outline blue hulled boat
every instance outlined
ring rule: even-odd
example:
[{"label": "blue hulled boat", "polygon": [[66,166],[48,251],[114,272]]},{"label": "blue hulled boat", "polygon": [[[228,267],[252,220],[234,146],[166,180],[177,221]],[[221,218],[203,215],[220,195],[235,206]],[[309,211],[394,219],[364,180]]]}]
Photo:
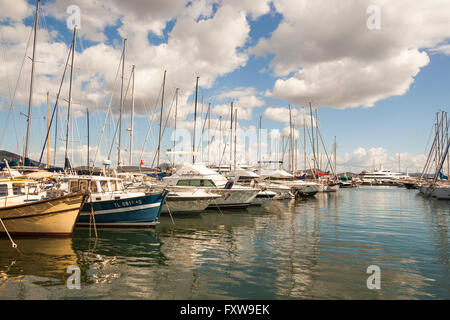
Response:
[{"label": "blue hulled boat", "polygon": [[84,204],[80,212],[77,222],[77,226],[86,226],[93,225],[94,222],[92,218],[94,217],[96,226],[101,227],[142,228],[149,228],[154,227],[159,223],[158,220],[164,201],[168,191],[157,192],[153,193],[135,192],[127,192],[124,190],[122,180],[118,178],[99,176],[66,176],[65,179],[69,190],[88,191],[90,195]]}]

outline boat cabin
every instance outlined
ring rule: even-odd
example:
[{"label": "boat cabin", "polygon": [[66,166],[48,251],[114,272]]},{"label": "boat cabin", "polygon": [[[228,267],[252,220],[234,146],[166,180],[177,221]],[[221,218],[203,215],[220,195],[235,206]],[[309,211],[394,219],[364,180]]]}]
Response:
[{"label": "boat cabin", "polygon": [[32,180],[11,180],[0,180],[0,200],[1,204],[5,206],[9,205],[20,204],[26,202],[33,201],[37,201],[45,197],[46,193],[40,189],[39,185],[36,181]]}]

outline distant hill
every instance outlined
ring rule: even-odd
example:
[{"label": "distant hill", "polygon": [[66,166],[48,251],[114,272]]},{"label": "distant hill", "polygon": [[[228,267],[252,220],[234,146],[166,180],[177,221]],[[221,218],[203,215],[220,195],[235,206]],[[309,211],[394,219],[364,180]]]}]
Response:
[{"label": "distant hill", "polygon": [[[0,163],[2,167],[6,164],[4,164],[4,160],[5,158],[8,162],[17,161],[18,166],[19,165],[22,165],[22,156],[16,154],[5,150],[0,150]],[[28,161],[26,161],[27,165],[38,166],[38,162],[34,160],[27,158]]]}]

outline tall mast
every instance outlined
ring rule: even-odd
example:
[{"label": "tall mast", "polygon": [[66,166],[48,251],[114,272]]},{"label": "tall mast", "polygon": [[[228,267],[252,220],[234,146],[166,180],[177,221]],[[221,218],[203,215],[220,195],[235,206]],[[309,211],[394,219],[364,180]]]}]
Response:
[{"label": "tall mast", "polygon": [[193,134],[192,151],[192,164],[196,163],[195,162],[195,145],[196,131],[196,127],[197,109],[198,89],[198,81],[199,77],[197,76],[196,80],[195,97],[194,117],[194,130]]},{"label": "tall mast", "polygon": [[336,170],[337,162],[336,164],[337,158],[337,150],[336,135],[334,138],[334,173],[336,178],[337,178],[337,174]]},{"label": "tall mast", "polygon": [[90,130],[89,113],[89,109],[86,109],[87,121],[87,165],[88,171],[90,168],[90,163],[89,158],[90,160],[90,153],[89,155],[90,149],[89,151],[90,145]]},{"label": "tall mast", "polygon": [[210,134],[211,110],[211,103],[209,103],[208,112],[208,132],[207,137],[208,141],[207,150],[208,154],[207,158],[208,166],[209,168],[210,162],[210,142],[211,144],[210,138]]},{"label": "tall mast", "polygon": [[175,116],[174,133],[173,150],[172,152],[173,156],[173,160],[172,160],[174,167],[175,165],[175,152],[174,154],[176,147],[176,133],[177,117],[178,99],[178,94],[179,88],[176,88],[175,95]]},{"label": "tall mast", "polygon": [[[449,139],[449,127],[448,116],[448,112],[445,112],[446,124],[446,141],[448,145]],[[450,178],[450,156],[447,156],[447,176],[449,176]]]},{"label": "tall mast", "polygon": [[218,162],[219,164],[221,163],[222,151],[223,153],[222,148],[223,137],[222,134],[222,117],[220,114],[219,119],[219,155]]},{"label": "tall mast", "polygon": [[[47,132],[49,132],[49,93],[47,90],[47,96],[46,94],[47,100]],[[47,168],[49,168],[49,155],[50,157],[49,150],[49,136],[47,133],[47,164]]]},{"label": "tall mast", "polygon": [[68,105],[67,118],[66,137],[65,156],[65,160],[64,169],[67,169],[71,167],[70,162],[68,158],[68,153],[69,133],[70,123],[71,119],[70,116],[72,101],[72,89],[73,75],[74,63],[74,59],[76,44],[76,27],[74,27],[74,31],[72,45],[71,67],[70,72],[69,93]]},{"label": "tall mast", "polygon": [[161,166],[160,165],[160,152],[161,148],[162,130],[162,121],[164,104],[165,86],[166,77],[166,73],[167,71],[166,70],[164,71],[163,82],[162,90],[161,105],[160,115],[159,132],[158,146],[157,153],[157,167]]},{"label": "tall mast", "polygon": [[233,102],[231,102],[230,107],[230,171],[231,173],[232,165],[232,147],[233,129]]},{"label": "tall mast", "polygon": [[25,162],[28,156],[28,151],[30,131],[31,118],[32,100],[33,96],[34,80],[35,58],[36,50],[37,34],[38,24],[39,12],[39,8],[40,0],[37,0],[35,19],[34,28],[34,38],[33,42],[32,61],[31,76],[30,87],[29,102],[28,107],[27,126],[25,146],[24,153],[24,161],[23,165],[25,165]]},{"label": "tall mast", "polygon": [[57,141],[58,123],[58,108],[56,104],[56,114],[55,131],[54,148],[54,152],[53,156],[54,156],[53,162],[53,166],[56,167],[56,155]]},{"label": "tall mast", "polygon": [[123,97],[124,77],[125,56],[125,52],[126,44],[127,39],[125,37],[123,40],[122,65],[121,82],[120,108],[119,121],[119,132],[118,153],[118,158],[117,167],[120,167],[121,163],[121,156],[120,158],[121,152],[121,146],[122,126],[122,116],[124,101]]},{"label": "tall mast", "polygon": [[313,114],[312,109],[311,102],[309,103],[310,109],[310,117],[311,125],[312,141],[313,161],[313,165],[314,169],[312,170],[316,170],[317,169],[316,162],[315,144],[314,134],[313,117],[314,117]]},{"label": "tall mast", "polygon": [[129,153],[129,160],[128,162],[130,167],[132,164],[132,156],[133,144],[134,116],[134,112],[135,102],[134,98],[135,84],[135,65],[132,65],[132,96],[131,111],[131,115],[130,134]]},{"label": "tall mast", "polygon": [[237,109],[236,107],[234,114],[235,112],[235,121],[234,132],[235,130],[234,137],[234,173],[236,170],[236,163],[237,159],[236,159],[237,141],[237,132],[236,134],[237,126]]},{"label": "tall mast", "polygon": [[291,106],[289,103],[289,136],[290,148],[289,159],[291,172],[294,173],[294,167],[293,169],[294,164],[293,155],[293,139],[292,120]]},{"label": "tall mast", "polygon": [[261,174],[261,156],[262,158],[261,151],[261,141],[262,123],[262,117],[261,115],[259,121],[259,125],[258,146],[258,160],[259,164],[258,168],[259,168],[258,174]]},{"label": "tall mast", "polygon": [[304,153],[304,169],[306,172],[306,124],[305,111],[305,107],[302,107],[303,115],[303,139],[304,141],[303,145]]},{"label": "tall mast", "polygon": [[[319,144],[319,135],[318,118],[318,109],[315,110],[316,122],[316,151],[317,157],[320,157],[319,150],[320,145]],[[318,165],[318,169],[321,170],[321,160],[320,160]]]}]

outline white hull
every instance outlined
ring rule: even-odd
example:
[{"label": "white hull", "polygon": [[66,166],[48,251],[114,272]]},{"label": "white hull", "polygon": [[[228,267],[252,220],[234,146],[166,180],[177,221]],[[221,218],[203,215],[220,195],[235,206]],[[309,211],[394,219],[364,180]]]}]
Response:
[{"label": "white hull", "polygon": [[450,187],[437,187],[431,191],[431,195],[439,200],[450,200]]},{"label": "white hull", "polygon": [[168,194],[168,195],[162,209],[162,213],[171,213],[196,213],[204,211],[211,203],[215,203],[220,197],[219,195],[206,193],[207,192],[201,192],[201,194],[197,194],[190,192],[172,192]]},{"label": "white hull", "polygon": [[183,191],[187,192],[189,191],[193,192],[196,190],[201,190],[210,194],[216,194],[222,197],[215,199],[209,203],[208,208],[227,208],[246,207],[250,205],[257,195],[260,190],[256,189],[234,187],[231,189],[225,189],[204,187],[196,188],[192,187],[176,186],[169,186],[165,187],[171,192],[178,192]]}]

